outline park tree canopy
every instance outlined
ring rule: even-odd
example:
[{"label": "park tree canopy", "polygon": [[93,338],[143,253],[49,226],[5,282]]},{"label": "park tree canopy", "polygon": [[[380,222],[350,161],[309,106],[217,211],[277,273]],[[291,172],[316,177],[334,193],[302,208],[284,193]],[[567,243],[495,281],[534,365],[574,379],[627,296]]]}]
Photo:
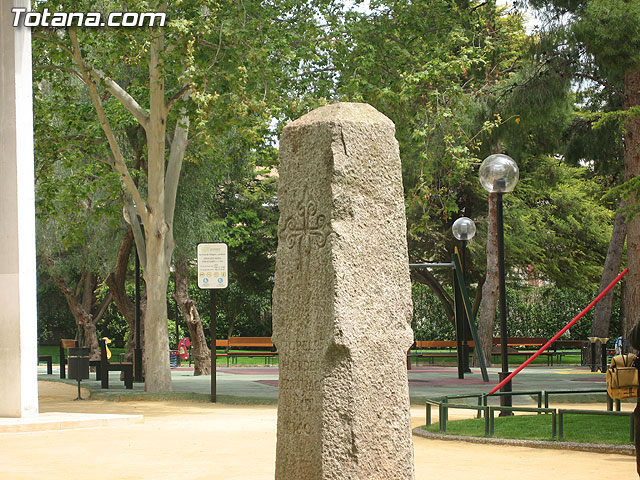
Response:
[{"label": "park tree canopy", "polygon": [[[46,53],[36,57],[36,66],[65,72],[85,85],[109,148],[109,156],[103,159],[120,177],[125,193],[125,206],[131,220],[140,217],[141,227],[132,222],[137,248],[143,267],[147,298],[145,334],[145,390],[150,391],[170,391],[166,297],[169,270],[175,243],[173,231],[177,190],[186,151],[193,149],[206,156],[220,138],[234,127],[249,138],[270,121],[268,106],[277,103],[280,86],[290,86],[301,73],[301,60],[312,65],[317,36],[322,32],[317,25],[318,14],[331,2],[296,2],[284,0],[270,2],[185,0],[172,2],[163,1],[125,2],[128,12],[167,12],[166,27],[138,28],[45,28],[33,33],[35,40],[44,42]],[[53,11],[87,11],[104,10],[103,14],[123,9],[123,2],[105,0],[98,8],[94,2],[77,0],[70,2],[45,1],[36,3],[35,8]],[[141,139],[137,150],[123,147],[128,135]]]}]

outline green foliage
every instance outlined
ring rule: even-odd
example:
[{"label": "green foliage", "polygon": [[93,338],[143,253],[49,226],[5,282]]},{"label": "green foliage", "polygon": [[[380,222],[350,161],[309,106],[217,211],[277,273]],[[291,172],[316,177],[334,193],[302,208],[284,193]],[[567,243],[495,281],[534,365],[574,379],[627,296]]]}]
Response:
[{"label": "green foliage", "polygon": [[107,337],[111,340],[113,345],[122,348],[126,346],[128,338],[129,329],[126,320],[118,310],[115,304],[112,302],[97,328],[98,338]]},{"label": "green foliage", "polygon": [[[597,295],[597,289],[571,288],[558,288],[553,286],[535,287],[527,287],[511,284],[507,289],[507,324],[509,336],[528,337],[543,337],[550,338],[554,335],[587,306]],[[455,340],[455,331],[435,295],[425,285],[413,284],[414,311],[412,324],[416,340]],[[589,334],[593,317],[593,309],[564,335],[562,339],[586,340]],[[616,295],[609,334],[612,339],[622,334],[619,294]],[[499,337],[499,318],[497,312],[494,324],[494,336]]]},{"label": "green foliage", "polygon": [[70,312],[65,298],[60,291],[51,280],[48,275],[41,271],[38,271],[38,290],[37,294],[38,312],[38,345],[59,345],[60,338],[75,338],[76,334],[76,324],[74,319]]},{"label": "green foliage", "polygon": [[404,182],[407,195],[410,235],[417,257],[428,251],[432,255],[443,252],[451,221],[463,210],[469,215],[476,213],[475,203],[480,192],[474,171],[479,163],[483,139],[505,120],[499,111],[487,107],[486,99],[491,93],[494,84],[506,78],[517,58],[519,45],[524,41],[519,17],[502,15],[493,3],[472,2],[472,9],[450,0],[411,2],[376,2],[374,12],[367,14],[352,13],[345,18],[345,39],[338,46],[336,63],[341,73],[338,91],[344,98],[368,102],[395,121],[403,163]]},{"label": "green foliage", "polygon": [[435,295],[426,285],[415,283],[412,286],[413,310],[412,327],[414,331],[414,336],[416,340],[450,340],[455,339],[455,329],[453,324],[447,316],[440,301]]},{"label": "green foliage", "polygon": [[[574,164],[588,162],[595,173],[607,176],[606,181],[612,188],[622,182],[624,168],[624,151],[625,123],[638,115],[637,106],[629,105],[629,93],[625,86],[625,75],[640,70],[640,4],[635,0],[529,0],[530,4],[541,11],[548,22],[539,42],[546,46],[538,55],[539,61],[551,65],[560,75],[573,79],[578,88],[576,102],[578,114],[567,133],[566,158]],[[630,193],[637,192],[635,185],[625,185],[614,189],[604,198],[604,202],[617,205],[620,198],[628,198]],[[630,218],[638,214],[637,207],[630,207],[621,212]]]},{"label": "green foliage", "polygon": [[[572,288],[560,289],[553,287],[523,288],[508,288],[507,293],[508,316],[507,320],[509,336],[545,337],[549,338],[554,335],[587,306],[597,295],[597,290],[587,290],[579,288]],[[562,339],[581,340],[586,340],[589,334],[593,317],[593,308],[564,335]],[[620,299],[618,294],[614,303],[609,334],[611,338],[616,338],[622,334],[620,314]],[[496,316],[496,335],[498,335],[499,320]]]},{"label": "green foliage", "polygon": [[34,114],[35,143],[34,148],[36,179],[36,213],[39,254],[48,256],[53,261],[53,270],[69,279],[82,270],[89,270],[101,275],[109,271],[109,264],[115,257],[117,243],[111,240],[122,218],[119,179],[107,165],[94,162],[94,155],[102,159],[106,154],[104,142],[89,133],[96,128],[96,121],[88,98],[82,93],[76,80],[69,81],[66,88],[61,88],[62,77],[59,71],[34,69]]},{"label": "green foliage", "polygon": [[587,51],[600,63],[605,67],[625,73],[640,69],[640,3],[633,0],[589,0],[581,3],[580,9],[576,9],[576,20],[573,29],[577,39],[586,46]]},{"label": "green foliage", "polygon": [[371,13],[350,13],[345,17],[343,40],[336,45],[336,65],[340,72],[338,92],[343,98],[369,102],[395,121],[402,160],[407,209],[410,257],[414,260],[441,261],[449,257],[455,245],[450,226],[461,214],[473,218],[478,228],[477,238],[470,244],[470,275],[481,279],[486,266],[486,193],[479,184],[477,170],[482,157],[501,149],[516,159],[520,169],[520,183],[513,194],[505,196],[507,259],[512,269],[524,270],[532,266],[538,274],[563,286],[576,282],[597,283],[610,232],[611,213],[599,204],[604,189],[597,183],[588,181],[586,169],[568,168],[555,158],[566,139],[563,135],[572,120],[573,97],[568,77],[556,74],[551,64],[541,64],[526,56],[530,45],[519,16],[505,12],[491,3],[470,2],[466,5],[450,0],[376,3]]},{"label": "green foliage", "polygon": [[523,169],[528,171],[528,175],[522,175],[515,193],[504,196],[506,257],[509,264],[521,270],[528,269],[532,266],[535,274],[562,287],[571,287],[575,285],[598,285],[611,233],[612,212],[600,203],[604,190],[597,180],[588,179],[586,168],[568,166],[558,159],[544,156],[527,159],[521,163]]}]

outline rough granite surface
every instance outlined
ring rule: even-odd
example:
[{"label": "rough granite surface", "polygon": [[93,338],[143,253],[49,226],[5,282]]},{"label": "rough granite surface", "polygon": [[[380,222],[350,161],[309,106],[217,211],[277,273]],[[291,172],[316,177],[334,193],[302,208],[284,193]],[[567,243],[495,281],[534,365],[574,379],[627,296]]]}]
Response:
[{"label": "rough granite surface", "polygon": [[414,478],[406,352],[414,340],[410,324],[412,308],[400,159],[393,122],[368,104],[339,103],[314,110],[284,127],[280,141],[278,250],[273,298],[273,340],[279,350],[280,378],[278,407],[276,480],[310,480],[319,479],[402,480]]}]

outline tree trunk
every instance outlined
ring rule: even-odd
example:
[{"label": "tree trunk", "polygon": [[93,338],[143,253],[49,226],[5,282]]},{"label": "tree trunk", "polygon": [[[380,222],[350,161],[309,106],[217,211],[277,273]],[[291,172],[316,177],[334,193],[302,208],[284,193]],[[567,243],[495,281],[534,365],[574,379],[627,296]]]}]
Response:
[{"label": "tree trunk", "polygon": [[99,355],[100,349],[97,336],[97,331],[96,324],[93,320],[83,322],[83,329],[84,333],[85,343],[84,347],[90,348],[90,360],[99,360]]},{"label": "tree trunk", "polygon": [[188,288],[189,283],[188,276],[188,264],[187,260],[178,260],[175,266],[176,291],[173,297],[179,306],[186,321],[189,332],[191,344],[191,351],[194,362],[194,376],[201,375],[209,375],[211,372],[211,350],[207,347],[204,329],[194,301],[189,297]]},{"label": "tree trunk", "polygon": [[228,338],[232,337],[235,326],[235,321],[236,317],[234,313],[233,315],[228,315],[228,321],[227,338]]},{"label": "tree trunk", "polygon": [[[619,274],[626,234],[625,216],[621,213],[617,213],[615,217],[611,238],[606,257],[599,289],[599,293],[603,291],[613,280]],[[609,336],[610,323],[614,297],[615,297],[613,289],[594,307],[594,318],[590,332],[590,336],[595,337],[605,338]],[[586,364],[591,364],[591,350],[587,348],[586,360]],[[596,358],[601,359],[601,350],[599,342],[597,345]],[[620,201],[620,208],[624,208],[624,202]]]},{"label": "tree trunk", "polygon": [[[478,337],[485,359],[486,365],[491,366],[491,356],[494,325],[499,292],[498,254],[497,223],[497,194],[490,192],[488,200],[488,209],[487,254],[487,265],[485,281],[482,287],[482,296],[478,321]],[[478,351],[476,348],[474,352],[473,363],[474,366],[479,366]]]},{"label": "tree trunk", "polygon": [[[90,359],[95,360],[99,359],[99,354],[100,350],[97,335],[96,321],[91,314],[96,300],[95,291],[97,284],[96,276],[90,271],[83,275],[81,298],[82,307],[84,311],[90,313],[90,315],[86,316],[81,325],[83,337],[83,341],[79,342],[80,347],[90,348]],[[76,294],[80,292],[76,288]]]},{"label": "tree trunk", "polygon": [[[125,361],[132,362],[136,345],[135,340],[135,303],[132,302],[126,291],[126,279],[129,259],[134,242],[133,232],[130,226],[121,243],[118,253],[115,269],[106,279],[106,283],[117,307],[124,317],[128,325],[128,335],[127,346],[124,358]],[[143,292],[140,303],[141,317],[141,345],[144,350],[144,321],[146,306],[146,294]],[[143,360],[143,374],[145,372]]]},{"label": "tree trunk", "polygon": [[[625,291],[624,300],[625,304],[624,331],[626,337],[640,315],[640,216],[637,216],[627,224],[627,253],[629,272],[626,277],[624,287]],[[627,121],[625,137],[625,181],[628,181],[640,175],[640,117],[635,117]],[[625,74],[625,109],[636,106],[640,106],[640,71],[636,71]],[[640,201],[636,194],[632,194],[628,200],[628,204],[631,209],[640,209]]]},{"label": "tree trunk", "polygon": [[474,301],[473,306],[472,305],[473,310],[474,318],[478,319],[477,318],[482,299],[482,289],[485,283],[486,277],[480,277],[476,280],[478,280],[478,284]]},{"label": "tree trunk", "polygon": [[[79,346],[90,348],[90,359],[95,360],[99,358],[99,348],[97,336],[96,325],[102,318],[112,299],[111,293],[107,296],[98,310],[93,314],[91,313],[96,304],[95,290],[97,283],[95,275],[85,272],[82,275],[74,292],[62,277],[54,274],[51,275],[54,281],[60,290],[65,296],[69,307],[76,322],[81,338],[79,338]],[[51,260],[45,258],[45,262],[51,267]]]},{"label": "tree trunk", "polygon": [[144,363],[146,367],[145,374],[145,391],[152,392],[168,392],[172,390],[170,365],[169,364],[169,349],[167,303],[166,299],[171,251],[167,252],[168,247],[166,225],[164,221],[154,222],[155,214],[149,214],[150,229],[145,224],[147,262],[144,271],[144,277],[147,295],[147,300],[145,320],[145,338]]}]

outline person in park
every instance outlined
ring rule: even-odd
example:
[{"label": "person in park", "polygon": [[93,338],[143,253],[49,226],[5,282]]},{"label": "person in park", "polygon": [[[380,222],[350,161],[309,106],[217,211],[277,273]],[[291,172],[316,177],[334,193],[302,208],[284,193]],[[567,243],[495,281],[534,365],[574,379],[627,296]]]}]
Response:
[{"label": "person in park", "polygon": [[[638,397],[636,406],[633,413],[634,417],[635,431],[634,439],[636,455],[637,472],[640,476],[640,397]],[[636,322],[629,335],[630,344],[636,351],[640,351],[640,316],[636,321]]]}]

